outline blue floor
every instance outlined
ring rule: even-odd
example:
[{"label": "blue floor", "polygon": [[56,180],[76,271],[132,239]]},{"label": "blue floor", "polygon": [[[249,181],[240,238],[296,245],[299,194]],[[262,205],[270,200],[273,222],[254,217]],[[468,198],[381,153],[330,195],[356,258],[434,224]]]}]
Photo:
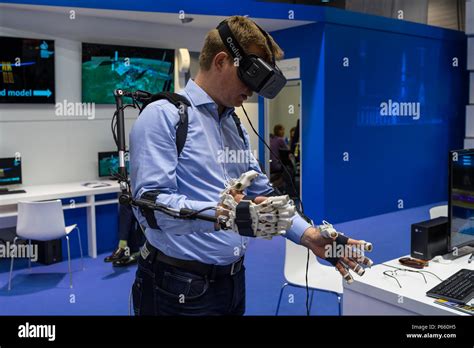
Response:
[{"label": "blue floor", "polygon": [[[36,265],[30,273],[26,267],[26,260],[16,260],[13,278],[13,290],[7,291],[8,281],[9,260],[0,259],[0,315],[128,315],[128,303],[130,287],[133,282],[136,267],[115,269],[102,261],[106,254],[101,254],[97,259],[85,258],[85,270],[81,271],[81,259],[74,259],[72,263],[74,288],[69,290],[69,277],[67,271],[67,262],[46,266]],[[281,286],[284,282],[283,271],[285,238],[275,238],[271,240],[252,240],[246,255],[247,279],[247,315],[274,315]],[[376,264],[409,253],[410,237],[410,224],[429,219],[429,208],[444,202],[339,224],[335,227],[340,231],[355,238],[373,242],[374,250],[370,256]],[[305,289],[286,288],[280,311],[281,315],[305,315]],[[315,292],[312,315],[336,315],[338,311],[337,300],[334,295]],[[290,293],[294,299],[293,303],[288,303]]]}]

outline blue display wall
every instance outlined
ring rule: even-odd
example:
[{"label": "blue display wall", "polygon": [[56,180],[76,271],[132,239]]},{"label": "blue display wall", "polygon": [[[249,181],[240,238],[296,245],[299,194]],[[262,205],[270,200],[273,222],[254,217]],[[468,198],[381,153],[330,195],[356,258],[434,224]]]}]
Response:
[{"label": "blue display wall", "polygon": [[357,17],[359,21],[349,25],[333,21],[303,26],[271,33],[285,51],[286,58],[301,57],[302,103],[302,190],[306,213],[317,220],[326,219],[332,222],[341,222],[447,200],[448,150],[463,147],[465,107],[467,100],[466,41],[463,33],[410,23],[413,33],[409,34],[401,21],[376,18],[371,28],[371,19],[376,17],[349,13],[344,15]]}]

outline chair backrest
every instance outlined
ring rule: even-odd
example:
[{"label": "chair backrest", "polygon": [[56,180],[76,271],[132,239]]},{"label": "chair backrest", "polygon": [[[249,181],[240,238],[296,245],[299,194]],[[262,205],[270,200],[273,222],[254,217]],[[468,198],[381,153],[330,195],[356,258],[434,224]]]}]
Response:
[{"label": "chair backrest", "polygon": [[[322,265],[312,251],[309,252],[308,277],[308,284],[309,288],[341,294],[343,293],[343,285],[342,278],[332,265]],[[284,272],[285,280],[292,285],[304,287],[306,284],[306,275],[305,277],[307,256],[308,249],[302,246],[298,245],[287,239],[286,244],[285,261]]]},{"label": "chair backrest", "polygon": [[448,205],[444,205],[440,206],[432,207],[429,211],[430,215],[430,219],[434,219],[440,217],[448,217]]},{"label": "chair backrest", "polygon": [[[307,248],[300,245],[294,243],[288,239],[286,239],[285,254],[284,275],[286,280],[293,283],[293,275],[304,267],[306,267],[307,255]],[[311,268],[317,268],[320,264],[313,252],[310,251],[309,266],[308,270],[310,271]]]},{"label": "chair backrest", "polygon": [[61,200],[53,200],[52,201],[32,202],[18,202],[17,235],[23,239],[29,239],[43,241],[53,240],[65,236],[65,223]]}]

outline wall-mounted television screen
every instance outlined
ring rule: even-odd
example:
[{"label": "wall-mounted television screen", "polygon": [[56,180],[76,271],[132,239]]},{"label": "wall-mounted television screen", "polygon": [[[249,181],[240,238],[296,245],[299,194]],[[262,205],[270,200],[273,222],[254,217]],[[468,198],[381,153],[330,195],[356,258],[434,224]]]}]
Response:
[{"label": "wall-mounted television screen", "polygon": [[82,43],[82,101],[103,104],[114,104],[113,91],[118,88],[131,91],[142,90],[152,93],[174,90],[174,50],[170,49],[149,48]]},{"label": "wall-mounted television screen", "polygon": [[[98,161],[99,177],[112,177],[118,172],[119,162],[119,157],[117,151],[110,152],[98,152]],[[125,154],[125,163],[128,174],[130,172],[129,165],[129,154],[128,150]]]},{"label": "wall-mounted television screen", "polygon": [[54,41],[49,40],[9,37],[4,37],[0,36],[0,65],[1,69],[0,82],[0,103],[55,103],[55,81],[54,58]]}]

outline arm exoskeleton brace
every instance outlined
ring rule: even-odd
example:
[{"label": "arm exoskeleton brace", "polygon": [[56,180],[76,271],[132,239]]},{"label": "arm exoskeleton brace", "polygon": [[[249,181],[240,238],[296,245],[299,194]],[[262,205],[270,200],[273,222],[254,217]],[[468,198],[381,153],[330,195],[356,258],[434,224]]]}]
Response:
[{"label": "arm exoskeleton brace", "polygon": [[258,172],[252,170],[241,175],[240,178],[231,180],[227,183],[226,188],[220,195],[220,203],[221,207],[218,208],[218,219],[220,224],[223,229],[230,229],[244,236],[253,237],[258,237],[270,239],[274,236],[285,234],[292,224],[292,219],[296,212],[294,204],[288,195],[268,197],[265,201],[259,204],[254,203],[252,200],[244,198],[238,204],[230,192],[233,190],[238,191],[242,191],[248,187],[255,178],[259,175]]},{"label": "arm exoskeleton brace", "polygon": [[[336,231],[332,224],[328,223],[327,221],[323,221],[323,224],[318,226],[321,232],[321,235],[326,238],[330,238],[334,240],[333,245],[336,255],[340,249],[344,250],[344,256],[355,262],[355,266],[352,270],[361,276],[366,272],[362,266],[370,267],[374,263],[370,259],[364,256],[364,251],[371,252],[373,248],[372,243],[363,241],[362,244],[352,245],[348,244],[349,238],[341,233]],[[338,263],[344,267],[347,273],[343,277],[347,283],[352,283],[353,279],[349,271],[350,267],[342,259],[339,255],[332,257],[326,257],[325,259],[333,265],[336,266]]]}]

